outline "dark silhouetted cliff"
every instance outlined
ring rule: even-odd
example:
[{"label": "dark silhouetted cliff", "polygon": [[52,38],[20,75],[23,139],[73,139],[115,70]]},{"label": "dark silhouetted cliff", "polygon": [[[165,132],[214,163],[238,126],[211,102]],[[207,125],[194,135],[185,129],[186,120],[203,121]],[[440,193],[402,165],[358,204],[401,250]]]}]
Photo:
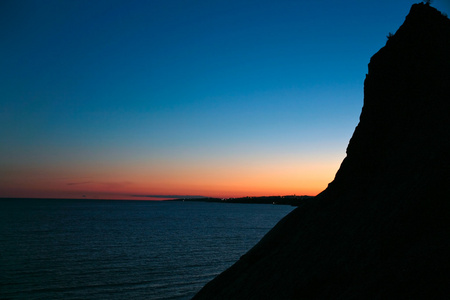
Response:
[{"label": "dark silhouetted cliff", "polygon": [[450,294],[450,20],[427,4],[415,4],[397,32],[389,38],[385,46],[371,58],[364,88],[364,105],[359,122],[347,148],[347,154],[333,182],[317,197],[307,200],[278,224],[253,248],[234,265],[209,283],[196,295],[195,299],[384,299],[401,298],[444,299]]}]

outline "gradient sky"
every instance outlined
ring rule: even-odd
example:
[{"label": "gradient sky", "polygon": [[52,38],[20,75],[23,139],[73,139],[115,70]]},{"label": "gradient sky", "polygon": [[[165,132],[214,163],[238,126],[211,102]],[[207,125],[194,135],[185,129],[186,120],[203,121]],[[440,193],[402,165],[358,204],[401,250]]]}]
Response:
[{"label": "gradient sky", "polygon": [[[302,194],[314,195],[322,191],[333,178],[343,159],[348,142],[358,122],[363,102],[363,84],[370,57],[385,45],[389,32],[395,33],[415,1],[401,0],[390,1],[332,0],[302,1],[177,1],[173,0],[147,1],[59,1],[26,1],[2,0],[0,6],[0,197],[38,197],[143,199],[144,195],[199,195],[219,197]],[[449,1],[435,0],[432,6],[449,13]]]}]

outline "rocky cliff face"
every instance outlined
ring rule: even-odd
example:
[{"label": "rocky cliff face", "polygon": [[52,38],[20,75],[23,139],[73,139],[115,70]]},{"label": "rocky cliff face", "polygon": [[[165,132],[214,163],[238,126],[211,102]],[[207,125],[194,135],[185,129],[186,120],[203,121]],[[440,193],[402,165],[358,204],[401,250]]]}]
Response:
[{"label": "rocky cliff face", "polygon": [[364,105],[359,122],[347,149],[347,154],[333,182],[318,197],[308,200],[282,220],[251,250],[234,265],[205,286],[193,299],[303,299],[428,298],[438,295],[447,297],[450,293],[450,53],[450,20],[427,4],[414,4],[403,25],[371,59],[364,87]]}]

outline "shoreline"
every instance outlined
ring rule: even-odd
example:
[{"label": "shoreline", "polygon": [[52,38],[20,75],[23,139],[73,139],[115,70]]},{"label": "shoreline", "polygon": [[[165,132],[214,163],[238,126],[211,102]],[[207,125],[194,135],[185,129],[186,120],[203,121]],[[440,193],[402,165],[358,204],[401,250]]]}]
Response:
[{"label": "shoreline", "polygon": [[288,196],[264,196],[254,197],[246,196],[248,197],[228,198],[216,198],[212,197],[196,198],[183,198],[168,200],[164,200],[166,201],[189,202],[203,202],[226,203],[232,203],[255,204],[263,204],[284,205],[299,206],[301,202],[308,199],[316,197],[304,195],[301,196],[291,195]]}]

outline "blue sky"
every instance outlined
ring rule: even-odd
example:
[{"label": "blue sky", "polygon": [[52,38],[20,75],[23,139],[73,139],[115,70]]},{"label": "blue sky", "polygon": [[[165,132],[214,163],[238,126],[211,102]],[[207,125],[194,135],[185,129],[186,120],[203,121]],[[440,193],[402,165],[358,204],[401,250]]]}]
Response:
[{"label": "blue sky", "polygon": [[[415,1],[334,1],[328,0],[306,1],[3,1],[0,5],[0,33],[2,37],[0,65],[0,197],[41,195],[51,197],[126,197],[137,194],[190,194],[215,195],[314,194],[320,192],[333,178],[345,154],[345,149],[357,123],[363,102],[363,83],[370,57],[384,45],[389,32],[395,33]],[[449,13],[449,1],[435,1],[431,5]]]}]

